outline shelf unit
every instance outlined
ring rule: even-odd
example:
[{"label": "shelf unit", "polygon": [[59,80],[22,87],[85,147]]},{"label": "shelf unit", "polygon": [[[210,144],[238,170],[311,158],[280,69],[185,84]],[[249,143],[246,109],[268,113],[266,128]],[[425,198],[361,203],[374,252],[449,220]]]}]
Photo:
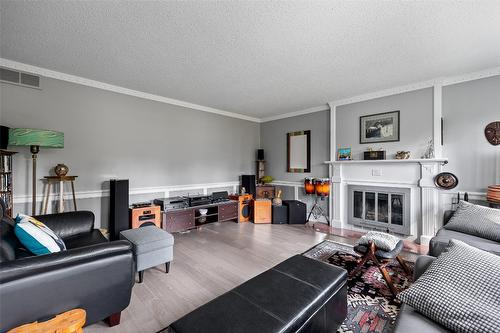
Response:
[{"label": "shelf unit", "polygon": [[18,152],[4,150],[0,149],[0,198],[3,199],[7,206],[7,215],[12,216],[13,208],[13,174],[12,170],[13,166],[12,160],[12,156]]}]

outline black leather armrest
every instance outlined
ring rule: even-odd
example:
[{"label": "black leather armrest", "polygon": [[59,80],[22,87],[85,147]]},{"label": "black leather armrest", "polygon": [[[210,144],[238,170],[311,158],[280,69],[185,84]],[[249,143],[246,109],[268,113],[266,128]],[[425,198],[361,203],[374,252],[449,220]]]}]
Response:
[{"label": "black leather armrest", "polygon": [[87,316],[86,325],[89,325],[121,311],[129,305],[134,280],[135,268],[133,255],[130,245],[127,241],[116,241],[72,249],[58,253],[0,263],[0,332],[37,320],[45,320],[63,312],[76,308],[85,309]]},{"label": "black leather armrest", "polygon": [[129,242],[125,241],[114,241],[111,242],[77,248],[56,253],[38,256],[34,256],[16,260],[0,263],[0,283],[4,283],[18,279],[24,278],[30,276],[35,276],[41,273],[49,272],[54,270],[64,269],[94,261],[128,253],[132,258],[131,246]]},{"label": "black leather armrest", "polygon": [[431,264],[435,261],[436,257],[434,257],[426,255],[422,255],[417,258],[415,265],[414,276],[414,280],[417,280],[427,269]]},{"label": "black leather armrest", "polygon": [[45,224],[59,236],[63,239],[84,233],[88,233],[92,231],[94,227],[94,221],[95,217],[93,213],[89,211],[78,211],[74,212],[68,212],[55,214],[51,214],[35,216],[35,218],[39,220]]}]

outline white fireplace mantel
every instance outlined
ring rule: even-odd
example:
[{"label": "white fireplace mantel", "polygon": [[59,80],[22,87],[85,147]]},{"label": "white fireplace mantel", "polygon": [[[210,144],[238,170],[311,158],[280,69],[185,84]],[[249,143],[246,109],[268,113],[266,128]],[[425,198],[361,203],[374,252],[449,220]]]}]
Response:
[{"label": "white fireplace mantel", "polygon": [[411,189],[411,212],[412,236],[420,239],[420,243],[427,244],[437,231],[439,224],[439,191],[434,182],[434,177],[442,171],[442,166],[449,161],[445,158],[435,158],[433,159],[412,159],[398,160],[394,159],[384,160],[365,160],[325,161],[329,165],[330,177],[332,184],[330,200],[330,220],[334,226],[345,228],[352,228],[347,222],[348,198],[347,186],[355,184],[360,184],[378,186],[399,187]]}]

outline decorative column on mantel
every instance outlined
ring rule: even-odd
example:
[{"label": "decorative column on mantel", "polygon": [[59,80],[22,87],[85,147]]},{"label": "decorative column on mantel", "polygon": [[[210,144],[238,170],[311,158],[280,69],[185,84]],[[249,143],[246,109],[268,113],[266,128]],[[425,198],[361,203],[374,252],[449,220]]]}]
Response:
[{"label": "decorative column on mantel", "polygon": [[[329,165],[330,177],[332,186],[331,193],[330,219],[332,226],[345,227],[348,219],[347,212],[348,201],[346,187],[351,183],[361,182],[369,184],[371,183],[375,186],[383,186],[384,181],[393,186],[411,186],[420,188],[420,200],[411,203],[419,212],[419,221],[415,222],[421,225],[417,230],[420,230],[420,244],[428,244],[431,238],[435,235],[439,221],[439,214],[440,210],[439,199],[439,191],[434,182],[435,176],[442,171],[442,166],[447,163],[447,158],[436,158],[432,159],[383,160],[325,161]],[[364,167],[372,169],[376,167],[388,172],[393,171],[389,176],[366,177],[369,174]],[[356,170],[364,170],[361,175],[355,177],[348,167],[356,165]],[[394,164],[398,165],[397,170],[399,175],[394,175]],[[348,178],[345,174],[349,174]]]},{"label": "decorative column on mantel", "polygon": [[441,172],[443,164],[447,164],[447,159],[441,163],[437,163],[434,161],[426,161],[424,160],[419,162],[421,167],[421,178],[419,181],[419,186],[421,189],[421,207],[422,229],[422,233],[420,237],[420,244],[429,244],[430,240],[437,232],[437,226],[439,223],[439,192],[434,181],[435,176]]}]

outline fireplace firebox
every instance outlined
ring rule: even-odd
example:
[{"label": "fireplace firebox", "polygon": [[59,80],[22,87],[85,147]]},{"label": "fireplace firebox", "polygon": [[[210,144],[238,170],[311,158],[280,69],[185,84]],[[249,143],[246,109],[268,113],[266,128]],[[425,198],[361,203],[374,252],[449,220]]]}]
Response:
[{"label": "fireplace firebox", "polygon": [[348,185],[348,203],[349,207],[348,214],[348,223],[358,227],[374,229],[405,235],[410,235],[410,188],[400,188],[354,185]]}]

